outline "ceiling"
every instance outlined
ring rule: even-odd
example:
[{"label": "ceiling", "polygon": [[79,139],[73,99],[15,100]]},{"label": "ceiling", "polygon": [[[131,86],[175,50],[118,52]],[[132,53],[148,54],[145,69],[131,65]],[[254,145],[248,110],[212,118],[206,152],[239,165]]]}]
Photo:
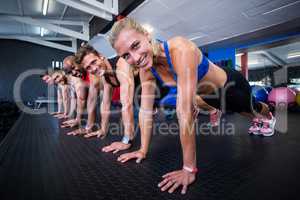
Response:
[{"label": "ceiling", "polygon": [[[97,32],[104,33],[110,28],[117,14],[128,15],[135,18],[143,24],[147,24],[153,27],[153,33],[154,37],[162,39],[167,39],[173,36],[181,35],[193,40],[200,47],[226,42],[228,44],[233,41],[239,42],[247,40],[257,33],[261,36],[265,36],[267,30],[269,35],[273,35],[277,33],[286,33],[292,29],[300,32],[300,0],[249,0],[245,1],[229,0],[138,0],[49,0],[48,12],[46,16],[42,15],[43,0],[1,0],[0,5],[0,39],[19,39],[44,45],[49,45],[55,48],[63,48],[59,45],[48,44],[44,41],[67,40],[72,41],[72,48],[65,48],[65,50],[76,51],[76,40],[90,40]],[[95,2],[106,6],[113,3],[118,5],[117,13],[111,14],[112,10],[97,9]],[[45,28],[44,36],[41,38],[41,27]],[[76,5],[82,5],[76,8]]]},{"label": "ceiling", "polygon": [[[246,34],[269,28],[275,25],[281,24],[295,19],[300,17],[300,0],[249,0],[245,1],[229,0],[184,0],[150,0],[146,1],[130,14],[140,22],[146,24],[150,24],[153,28],[153,35],[162,39],[174,36],[181,35],[193,40],[199,46],[203,46],[225,40],[229,38],[234,38]],[[300,26],[300,24],[295,24],[295,26]]]},{"label": "ceiling", "polygon": [[[127,12],[133,10],[132,5],[138,6],[135,3],[143,1],[127,0],[0,0],[0,39],[16,39],[35,43],[72,52],[76,52],[78,40],[83,41],[89,41],[95,33],[91,31],[91,21],[98,19],[102,19],[101,21],[102,27],[106,27],[106,25],[114,21],[117,15]],[[43,15],[44,2],[48,2],[47,11],[46,15]],[[70,41],[70,45],[63,45],[61,41]]]},{"label": "ceiling", "polygon": [[[149,25],[153,27],[152,33],[154,37],[161,39],[167,39],[171,37],[180,35],[188,38],[192,40],[205,51],[211,48],[219,48],[227,46],[239,47],[250,42],[264,38],[270,38],[276,35],[286,35],[292,33],[298,33],[298,39],[300,32],[300,0],[249,0],[245,1],[229,0],[196,0],[150,0],[145,2],[132,12],[129,15],[143,24]],[[248,54],[249,69],[257,69],[267,67],[276,67],[291,64],[299,65],[300,58],[288,59],[287,54],[295,51],[300,52],[300,42],[290,42],[290,44],[279,45],[275,48],[261,49]],[[236,64],[240,67],[240,57],[236,57]],[[243,51],[245,52],[249,50],[244,47]]]},{"label": "ceiling", "polygon": [[[70,20],[78,22],[84,22],[88,23],[92,16],[92,15],[75,9],[53,0],[49,1],[47,16],[43,16],[42,12],[43,4],[43,0],[2,0],[0,4],[1,21],[0,32],[1,35],[17,35],[36,36],[40,36],[40,26],[36,26],[16,21],[5,17],[10,16],[31,17],[37,19],[46,20],[44,19],[59,20]],[[59,37],[62,35],[58,35],[55,32],[46,30],[45,36],[55,36]],[[79,26],[74,26],[74,30],[82,28]]]}]

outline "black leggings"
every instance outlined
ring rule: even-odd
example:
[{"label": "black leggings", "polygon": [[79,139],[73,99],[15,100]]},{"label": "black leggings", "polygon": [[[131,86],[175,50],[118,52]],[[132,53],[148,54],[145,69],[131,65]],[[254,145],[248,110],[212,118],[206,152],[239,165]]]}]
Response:
[{"label": "black leggings", "polygon": [[258,102],[255,102],[252,96],[251,92],[251,88],[248,82],[241,73],[235,70],[228,68],[221,68],[226,72],[227,76],[227,80],[223,88],[218,88],[218,93],[215,98],[208,98],[204,96],[203,98],[205,102],[214,107],[227,111],[237,112],[239,113],[244,112],[249,113],[253,113],[253,110],[260,113],[262,109],[262,104]]}]

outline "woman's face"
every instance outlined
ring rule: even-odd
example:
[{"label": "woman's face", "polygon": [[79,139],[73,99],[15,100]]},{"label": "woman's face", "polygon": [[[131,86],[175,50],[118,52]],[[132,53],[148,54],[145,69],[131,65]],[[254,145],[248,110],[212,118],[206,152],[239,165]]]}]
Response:
[{"label": "woman's face", "polygon": [[120,32],[120,33],[116,41],[115,42],[114,47],[117,52],[119,56],[123,57],[127,62],[129,64],[144,69],[149,69],[153,64],[153,54],[152,47],[151,45],[149,36],[145,34],[140,33],[133,29],[125,29]]},{"label": "woman's face", "polygon": [[101,55],[96,55],[93,53],[89,53],[83,58],[82,63],[83,68],[89,73],[94,75],[101,76],[105,73],[106,67],[106,65],[104,61],[104,57]]}]

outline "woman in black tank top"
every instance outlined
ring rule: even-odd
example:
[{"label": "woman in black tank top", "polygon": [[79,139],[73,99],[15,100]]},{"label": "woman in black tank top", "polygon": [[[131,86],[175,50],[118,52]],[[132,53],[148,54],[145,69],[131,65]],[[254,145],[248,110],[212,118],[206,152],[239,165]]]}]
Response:
[{"label": "woman in black tank top", "polygon": [[115,57],[107,59],[112,68],[113,69],[109,72],[104,73],[104,77],[107,82],[113,87],[120,87],[120,83],[117,77],[116,72],[117,64],[118,62],[120,57],[118,56]]}]

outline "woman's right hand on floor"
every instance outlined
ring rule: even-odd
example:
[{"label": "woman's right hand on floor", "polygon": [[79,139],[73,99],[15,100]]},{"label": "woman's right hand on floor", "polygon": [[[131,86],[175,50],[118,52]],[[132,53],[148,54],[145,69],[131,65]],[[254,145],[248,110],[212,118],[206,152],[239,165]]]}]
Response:
[{"label": "woman's right hand on floor", "polygon": [[72,123],[76,121],[76,119],[69,119],[71,120],[67,120],[63,122],[61,123],[63,124],[67,124]]},{"label": "woman's right hand on floor", "polygon": [[136,163],[140,163],[142,160],[146,158],[145,153],[140,150],[138,150],[133,152],[122,154],[120,155],[117,160],[118,160],[118,161],[123,163],[129,161],[127,160],[136,159]]},{"label": "woman's right hand on floor", "polygon": [[86,134],[86,130],[83,128],[80,128],[76,129],[72,131],[67,133],[67,135],[71,135],[75,136],[78,135],[82,135]]},{"label": "woman's right hand on floor", "polygon": [[74,120],[74,121],[67,123],[63,123],[61,126],[61,128],[72,128],[78,126],[79,126],[80,122],[79,120]]},{"label": "woman's right hand on floor", "polygon": [[100,129],[101,130],[99,130],[92,132],[87,132],[87,134],[83,137],[88,138],[95,137],[96,135],[97,138],[104,139],[106,137],[106,133]]}]

